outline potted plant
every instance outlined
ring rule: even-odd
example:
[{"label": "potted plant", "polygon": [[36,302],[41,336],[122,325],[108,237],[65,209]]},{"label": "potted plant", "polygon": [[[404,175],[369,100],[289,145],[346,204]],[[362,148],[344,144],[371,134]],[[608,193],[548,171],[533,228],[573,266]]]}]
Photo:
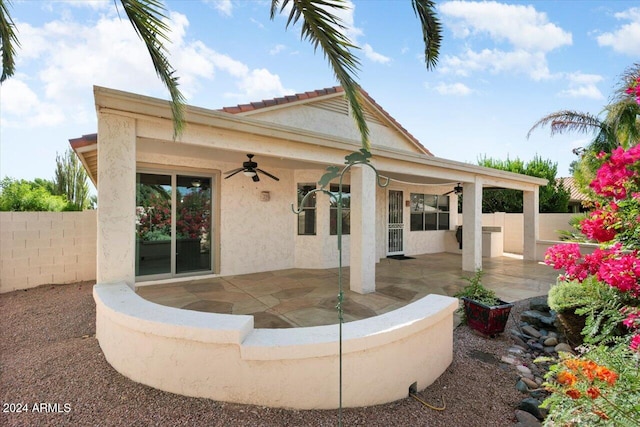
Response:
[{"label": "potted plant", "polygon": [[463,278],[469,282],[462,290],[453,296],[462,299],[463,303],[464,315],[462,320],[467,323],[469,327],[485,335],[493,336],[503,332],[505,328],[513,304],[505,302],[496,297],[495,292],[485,287],[481,281],[483,274],[483,270],[477,270],[473,276]]}]

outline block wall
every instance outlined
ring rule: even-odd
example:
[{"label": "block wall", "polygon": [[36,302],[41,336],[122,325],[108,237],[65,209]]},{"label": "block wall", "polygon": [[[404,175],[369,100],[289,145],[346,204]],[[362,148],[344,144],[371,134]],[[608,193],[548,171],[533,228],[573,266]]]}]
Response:
[{"label": "block wall", "polygon": [[0,293],[31,288],[46,284],[60,284],[96,280],[96,255],[97,211],[89,210],[81,212],[0,212]]}]

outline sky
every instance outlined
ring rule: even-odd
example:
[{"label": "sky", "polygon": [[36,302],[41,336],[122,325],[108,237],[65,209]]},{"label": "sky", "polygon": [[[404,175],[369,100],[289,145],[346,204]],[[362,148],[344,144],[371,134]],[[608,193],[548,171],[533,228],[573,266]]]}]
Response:
[{"label": "sky", "polygon": [[[535,122],[549,113],[565,109],[600,115],[627,68],[640,61],[640,2],[619,0],[495,1],[437,1],[438,16],[443,25],[443,39],[437,69],[426,71],[421,30],[409,0],[348,0],[349,9],[339,13],[360,60],[357,80],[371,97],[437,157],[472,163],[483,157],[529,161],[536,155],[558,164],[558,176],[569,176],[569,165],[576,158],[571,149],[587,145],[591,135],[571,134],[551,137],[548,127],[537,130],[527,139],[528,132]],[[168,93],[155,74],[150,58],[118,2],[111,0],[82,1],[14,0],[8,8],[18,30],[17,73],[0,86],[0,177],[27,179],[54,177],[56,155],[67,151],[70,139],[97,132],[93,84],[168,100]],[[189,105],[214,109],[338,85],[322,53],[301,38],[299,25],[286,28],[287,13],[270,18],[270,0],[177,0],[165,2],[171,42],[167,47]]]}]

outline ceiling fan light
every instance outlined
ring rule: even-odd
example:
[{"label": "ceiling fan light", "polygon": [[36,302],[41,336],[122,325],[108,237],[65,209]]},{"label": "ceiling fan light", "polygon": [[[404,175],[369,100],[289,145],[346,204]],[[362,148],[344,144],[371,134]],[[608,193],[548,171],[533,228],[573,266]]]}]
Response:
[{"label": "ceiling fan light", "polygon": [[191,183],[192,186],[196,188],[199,188],[201,185],[201,181],[198,179],[194,179]]},{"label": "ceiling fan light", "polygon": [[252,177],[256,176],[256,172],[255,171],[247,170],[249,171],[244,171],[243,174],[248,177]]}]

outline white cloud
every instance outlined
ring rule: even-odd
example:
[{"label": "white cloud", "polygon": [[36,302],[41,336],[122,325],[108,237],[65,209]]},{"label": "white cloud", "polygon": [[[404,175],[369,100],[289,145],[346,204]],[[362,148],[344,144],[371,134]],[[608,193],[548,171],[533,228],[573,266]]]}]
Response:
[{"label": "white cloud", "polygon": [[274,46],[269,52],[270,55],[276,55],[281,52],[285,50],[286,50],[286,46],[282,44],[278,44]]},{"label": "white cloud", "polygon": [[623,25],[614,31],[602,34],[596,38],[600,46],[610,46],[614,51],[631,56],[636,56],[640,55],[640,8],[632,8],[614,15],[619,20],[631,21],[630,23]]},{"label": "white cloud", "polygon": [[530,51],[548,52],[562,46],[572,44],[572,35],[554,24],[549,22],[546,13],[537,12],[533,6],[510,5],[493,1],[480,2],[452,1],[441,4],[439,9],[445,19],[450,19],[454,33],[457,37],[466,38],[472,35],[484,34],[498,42],[507,42],[515,48]]},{"label": "white cloud", "polygon": [[385,64],[389,63],[391,60],[390,58],[376,52],[373,49],[369,44],[365,44],[362,48],[362,49],[364,53],[367,58],[374,62]]},{"label": "white cloud", "polygon": [[533,6],[510,5],[493,1],[481,2],[450,1],[438,6],[444,23],[451,28],[455,36],[460,38],[487,37],[495,42],[496,48],[476,51],[469,47],[462,55],[445,57],[440,71],[444,73],[453,73],[464,76],[476,71],[488,70],[495,73],[510,72],[525,73],[535,80],[547,79],[552,77],[547,65],[546,53],[566,45],[572,45],[572,35],[549,21],[546,14],[536,11]]},{"label": "white cloud", "polygon": [[60,123],[65,119],[64,114],[59,107],[51,103],[41,101],[38,96],[19,76],[15,77],[3,83],[1,87],[0,108],[2,112],[2,127],[19,127],[23,124],[30,126],[52,126]]},{"label": "white cloud", "polygon": [[444,83],[440,83],[434,87],[434,90],[440,94],[443,95],[466,96],[469,95],[473,92],[469,87],[462,83],[456,83],[448,84]]},{"label": "white cloud", "polygon": [[603,95],[596,85],[603,80],[602,76],[591,74],[573,73],[567,75],[566,78],[569,83],[569,88],[566,89],[560,92],[560,96],[563,96],[577,98],[604,99]]},{"label": "white cloud", "polygon": [[233,8],[232,1],[230,0],[202,0],[207,4],[211,5],[212,7],[220,12],[220,14],[227,16],[231,16]]},{"label": "white cloud", "polygon": [[[14,126],[28,126],[35,122],[47,124],[58,123],[66,117],[73,117],[75,122],[91,119],[93,107],[90,96],[92,86],[97,85],[159,97],[168,98],[168,93],[156,75],[147,51],[127,19],[118,18],[114,12],[111,17],[103,15],[97,22],[80,22],[67,19],[52,21],[38,27],[19,22],[21,47],[18,67],[31,77],[19,83],[15,77],[2,86],[3,123],[10,123]],[[183,14],[172,12],[168,22],[172,43],[166,43],[171,63],[179,76],[180,88],[188,100],[219,73],[226,73],[241,92],[242,100],[280,96],[291,91],[283,87],[278,76],[265,69],[253,69],[229,56],[215,51],[199,40],[188,40],[189,21]],[[8,99],[18,100],[24,111],[8,105]],[[6,95],[18,93],[22,95]]]},{"label": "white cloud", "polygon": [[287,93],[293,93],[294,91],[290,89],[285,89],[282,84],[279,76],[272,73],[265,69],[255,69],[248,73],[238,82],[237,86],[243,92],[239,93],[227,93],[226,96],[240,99],[246,101],[247,99],[254,100],[268,99],[283,95]]},{"label": "white cloud", "polygon": [[495,73],[523,73],[529,75],[532,79],[537,80],[545,79],[551,77],[544,54],[519,50],[507,52],[495,49],[484,49],[478,52],[470,49],[458,56],[445,56],[442,60],[439,72],[446,74],[453,74],[466,77],[475,72],[488,71]]}]

